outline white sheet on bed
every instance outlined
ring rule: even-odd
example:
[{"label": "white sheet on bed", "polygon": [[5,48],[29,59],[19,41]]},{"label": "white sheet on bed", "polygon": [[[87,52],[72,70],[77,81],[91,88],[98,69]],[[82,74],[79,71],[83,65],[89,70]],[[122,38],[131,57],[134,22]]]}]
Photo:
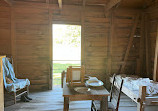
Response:
[{"label": "white sheet on bed", "polygon": [[153,80],[148,79],[150,78],[140,78],[126,77],[122,77],[121,75],[117,75],[123,78],[124,80],[124,86],[131,89],[132,90],[139,90],[139,86],[147,86],[147,90],[146,93],[150,95],[149,96],[154,94],[158,94],[158,83],[154,82],[153,81]]}]

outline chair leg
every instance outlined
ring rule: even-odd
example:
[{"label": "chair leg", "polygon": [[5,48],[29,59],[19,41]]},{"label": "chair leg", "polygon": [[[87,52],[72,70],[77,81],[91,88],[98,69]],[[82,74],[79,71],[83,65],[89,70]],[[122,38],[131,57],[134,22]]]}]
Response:
[{"label": "chair leg", "polygon": [[29,96],[29,86],[27,86],[27,93]]},{"label": "chair leg", "polygon": [[14,104],[16,104],[16,92],[14,92]]},{"label": "chair leg", "polygon": [[92,100],[91,105],[91,111],[96,111],[93,103],[94,100]]},{"label": "chair leg", "polygon": [[91,111],[93,111],[93,107],[92,109],[93,105],[93,101],[92,99],[91,106]]}]

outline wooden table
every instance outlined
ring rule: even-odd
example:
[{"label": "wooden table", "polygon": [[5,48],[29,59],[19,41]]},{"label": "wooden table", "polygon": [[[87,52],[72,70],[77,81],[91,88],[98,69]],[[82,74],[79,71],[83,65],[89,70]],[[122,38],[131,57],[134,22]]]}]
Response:
[{"label": "wooden table", "polygon": [[110,96],[110,93],[105,89],[106,88],[102,86],[97,88],[91,88],[91,90],[87,93],[85,94],[79,93],[75,91],[74,92],[74,87],[69,87],[67,83],[66,85],[66,81],[64,77],[63,87],[63,91],[64,103],[64,111],[68,111],[69,109],[69,102],[72,101],[88,100],[100,100],[101,102],[101,107],[102,111],[107,111],[108,103],[108,96]]}]

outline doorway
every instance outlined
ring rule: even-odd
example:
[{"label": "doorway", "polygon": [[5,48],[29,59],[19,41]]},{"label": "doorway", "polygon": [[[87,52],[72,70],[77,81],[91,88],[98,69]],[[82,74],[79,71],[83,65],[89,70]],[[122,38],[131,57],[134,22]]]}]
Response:
[{"label": "doorway", "polygon": [[61,73],[62,71],[67,69],[69,65],[70,66],[76,66],[81,65],[81,27],[80,25],[76,25],[58,24],[54,24],[52,25],[53,33],[53,56],[52,60],[53,64],[53,71],[52,69],[53,75],[53,87],[60,87],[61,85]]}]

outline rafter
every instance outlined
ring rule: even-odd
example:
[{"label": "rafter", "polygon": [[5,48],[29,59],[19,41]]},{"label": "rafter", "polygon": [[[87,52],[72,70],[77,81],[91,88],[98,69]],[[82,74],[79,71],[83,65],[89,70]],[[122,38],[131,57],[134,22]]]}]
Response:
[{"label": "rafter", "polygon": [[4,0],[5,2],[11,6],[12,4],[12,0]]},{"label": "rafter", "polygon": [[105,11],[107,11],[111,9],[111,8],[115,6],[123,0],[110,0],[107,4],[105,8]]},{"label": "rafter", "polygon": [[58,0],[59,8],[62,9],[62,0]]}]

